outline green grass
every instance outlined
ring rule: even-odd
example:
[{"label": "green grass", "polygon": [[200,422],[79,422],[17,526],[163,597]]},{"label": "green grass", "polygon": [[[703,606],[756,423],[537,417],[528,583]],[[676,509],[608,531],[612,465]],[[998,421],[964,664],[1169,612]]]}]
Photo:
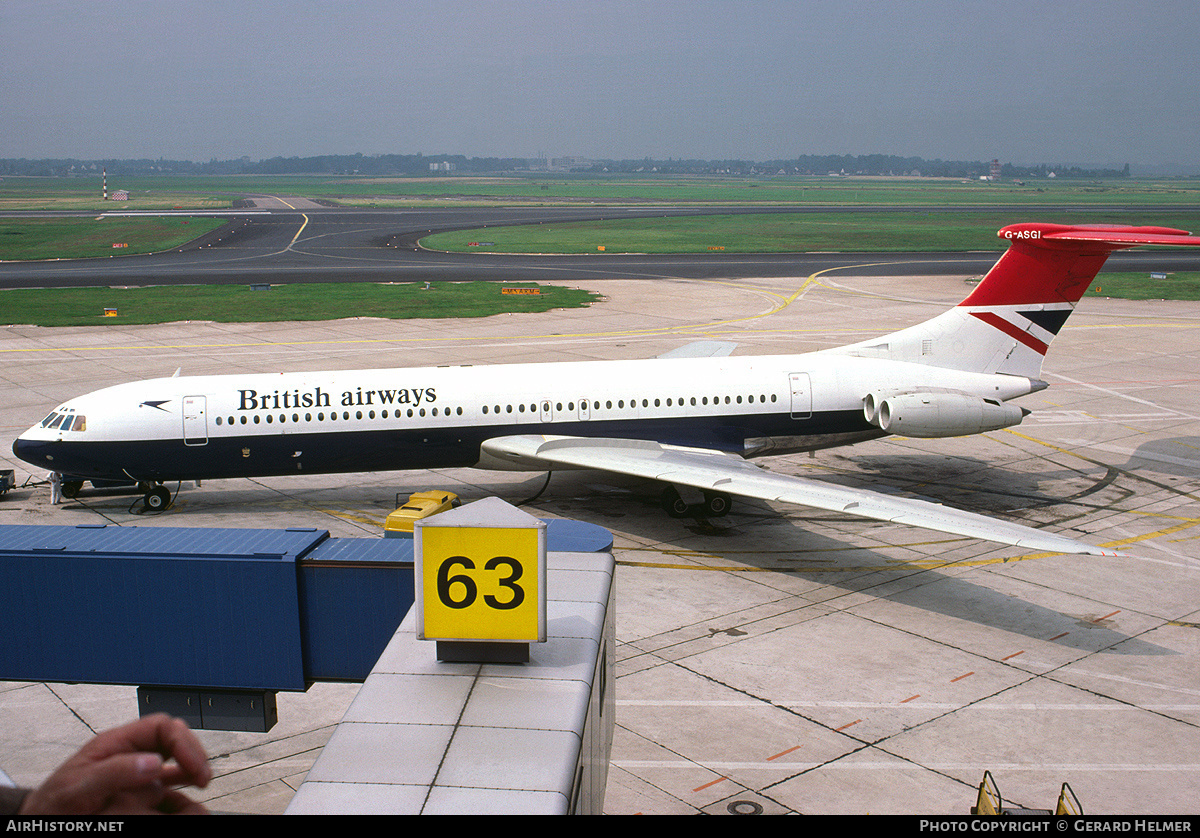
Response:
[{"label": "green grass", "polygon": [[[435,282],[428,291],[419,283],[340,283],[279,285],[266,290],[253,290],[248,286],[187,286],[134,288],[21,289],[0,291],[0,317],[4,324],[28,324],[44,326],[151,324],[188,320],[230,322],[310,321],[357,317],[374,317],[394,319],[480,317],[506,312],[540,312],[554,309],[583,307],[600,299],[599,294],[570,288],[522,283],[503,284],[478,281],[461,283]],[[500,293],[503,287],[538,288],[540,293],[513,295]],[[104,316],[105,308],[117,309],[117,316]]]},{"label": "green grass", "polygon": [[[225,224],[227,219],[203,218],[159,217],[155,218],[65,219],[0,219],[0,261],[69,258],[107,257],[164,251],[178,247]],[[113,244],[128,245],[119,248]]]},{"label": "green grass", "polygon": [[1200,300],[1200,273],[1194,272],[1168,273],[1166,279],[1153,279],[1148,273],[1102,272],[1095,278],[1085,297],[1109,297],[1134,300],[1161,300],[1194,301]]},{"label": "green grass", "polygon": [[[753,176],[580,175],[519,173],[500,176],[406,177],[299,176],[205,176],[109,177],[109,189],[128,189],[131,197],[127,208],[227,208],[235,197],[248,194],[293,195],[331,200],[353,206],[570,205],[738,204],[843,205],[851,204],[1001,206],[1015,204],[1119,204],[1123,205],[1168,204],[1195,207],[1200,200],[1200,179],[1028,180],[1023,185],[1010,181],[991,183],[957,179],[865,177]],[[87,177],[42,178],[8,177],[0,181],[0,209],[116,209],[119,205],[101,200],[99,174]]]},{"label": "green grass", "polygon": [[119,188],[130,192],[128,201],[104,201],[99,174],[94,178],[73,177],[57,178],[7,177],[0,180],[0,210],[88,210],[116,212],[127,210],[170,209],[228,209],[239,194],[211,194],[223,190],[208,188],[210,184],[204,184],[184,178],[158,178],[122,179],[116,184],[113,178],[109,178],[109,195]]},{"label": "green grass", "polygon": [[597,254],[601,245],[606,253],[742,253],[836,251],[935,251],[1004,250],[1004,244],[995,234],[1002,226],[1025,221],[1053,221],[1059,223],[1113,223],[1200,228],[1200,215],[1120,212],[1031,214],[1027,211],[992,211],[975,213],[919,212],[758,214],[618,220],[547,225],[500,227],[443,233],[425,237],[420,243],[430,249],[469,252]]}]

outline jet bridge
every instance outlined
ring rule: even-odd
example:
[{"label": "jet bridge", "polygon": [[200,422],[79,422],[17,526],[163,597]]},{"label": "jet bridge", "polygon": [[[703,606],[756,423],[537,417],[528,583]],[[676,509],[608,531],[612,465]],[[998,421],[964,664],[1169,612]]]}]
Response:
[{"label": "jet bridge", "polygon": [[[332,538],[327,530],[303,527],[283,529],[217,529],[99,525],[72,526],[0,525],[0,606],[11,641],[0,646],[0,680],[138,685],[140,713],[163,711],[184,717],[193,727],[266,731],[274,724],[276,691],[303,691],[315,681],[363,681],[371,671],[413,602],[412,542],[406,539]],[[601,552],[611,548],[611,535],[599,527],[572,521],[551,521],[546,535],[554,550]]]}]

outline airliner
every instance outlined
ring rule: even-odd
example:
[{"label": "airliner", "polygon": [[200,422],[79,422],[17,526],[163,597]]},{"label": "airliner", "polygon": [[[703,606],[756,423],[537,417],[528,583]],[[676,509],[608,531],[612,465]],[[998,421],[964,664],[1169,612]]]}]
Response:
[{"label": "airliner", "polygon": [[1008,249],[963,302],[930,320],[871,340],[804,354],[733,357],[734,344],[712,341],[688,345],[655,359],[171,377],[120,384],[71,399],[14,441],[13,452],[26,462],[80,480],[137,482],[151,511],[171,505],[171,481],[457,467],[515,470],[596,469],[660,481],[668,514],[725,515],[734,496],[785,502],[1043,551],[1121,555],[1068,537],[938,504],[766,471],[751,461],[757,457],[819,450],[887,436],[938,438],[984,433],[1018,425],[1030,411],[1011,402],[1049,386],[1039,378],[1047,350],[1111,251],[1139,245],[1200,245],[1188,232],[1171,228],[1023,223],[999,230]]}]

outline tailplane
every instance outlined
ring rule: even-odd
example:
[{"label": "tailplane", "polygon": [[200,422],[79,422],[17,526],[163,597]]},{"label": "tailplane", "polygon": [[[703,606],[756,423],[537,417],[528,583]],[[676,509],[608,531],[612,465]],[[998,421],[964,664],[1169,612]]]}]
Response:
[{"label": "tailplane", "polygon": [[955,308],[924,323],[875,339],[843,348],[840,352],[869,357],[882,357],[965,371],[1008,374],[1037,378],[1049,346],[1112,251],[1142,245],[1173,245],[1200,246],[1200,240],[1186,231],[1160,227],[1077,226],[1042,223],[1022,223],[1002,228],[997,235],[1010,243],[1008,249],[969,296]]}]

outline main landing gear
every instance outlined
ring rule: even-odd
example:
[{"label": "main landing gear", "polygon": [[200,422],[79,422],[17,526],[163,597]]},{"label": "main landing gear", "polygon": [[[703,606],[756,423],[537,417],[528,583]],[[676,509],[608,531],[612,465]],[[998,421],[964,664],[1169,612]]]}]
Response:
[{"label": "main landing gear", "polygon": [[726,515],[731,507],[731,498],[727,493],[702,491],[702,501],[698,503],[690,503],[685,500],[676,487],[668,485],[663,491],[661,500],[663,509],[673,518],[682,518],[691,515],[699,515],[707,517],[720,517]]}]

